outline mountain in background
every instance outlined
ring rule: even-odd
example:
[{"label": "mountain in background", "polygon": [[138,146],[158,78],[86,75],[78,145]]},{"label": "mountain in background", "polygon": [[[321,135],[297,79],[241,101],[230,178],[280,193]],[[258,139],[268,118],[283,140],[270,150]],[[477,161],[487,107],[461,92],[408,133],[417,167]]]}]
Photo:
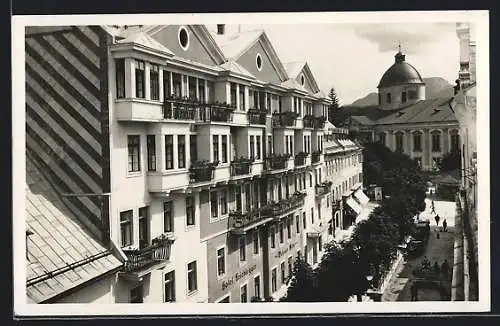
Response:
[{"label": "mountain in background", "polygon": [[[453,87],[449,82],[444,79],[440,77],[431,77],[427,78],[422,78],[426,85],[426,99],[453,97],[454,94]],[[369,106],[378,105],[378,93],[372,92],[362,98],[358,99],[348,106],[353,106],[362,107]]]}]

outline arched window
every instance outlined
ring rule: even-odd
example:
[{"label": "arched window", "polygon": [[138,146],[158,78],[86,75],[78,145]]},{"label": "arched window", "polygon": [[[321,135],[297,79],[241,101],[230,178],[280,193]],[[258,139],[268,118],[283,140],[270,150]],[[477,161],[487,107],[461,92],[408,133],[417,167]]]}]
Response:
[{"label": "arched window", "polygon": [[459,149],[459,142],[460,140],[459,135],[457,130],[452,130],[450,134],[451,140],[451,151],[454,151]]},{"label": "arched window", "polygon": [[379,142],[383,145],[385,146],[386,144],[386,134],[384,132],[380,132],[382,133],[379,133]]},{"label": "arched window", "polygon": [[398,152],[402,152],[404,151],[403,140],[403,136],[404,136],[403,132],[397,132],[395,135],[395,140],[396,146],[395,150]]},{"label": "arched window", "polygon": [[435,152],[440,152],[441,150],[441,132],[439,131],[434,131],[431,133],[432,141],[432,151]]},{"label": "arched window", "polygon": [[415,131],[413,134],[413,151],[416,152],[421,152],[422,150],[422,140],[421,142],[422,136],[422,132],[419,131]]}]

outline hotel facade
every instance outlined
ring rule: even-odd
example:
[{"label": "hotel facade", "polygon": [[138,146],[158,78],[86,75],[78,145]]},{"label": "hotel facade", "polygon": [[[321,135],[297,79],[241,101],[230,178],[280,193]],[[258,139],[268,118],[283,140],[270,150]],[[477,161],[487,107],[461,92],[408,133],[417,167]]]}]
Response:
[{"label": "hotel facade", "polygon": [[[325,243],[334,239],[338,230],[348,226],[343,221],[342,201],[361,188],[362,156],[360,146],[343,136],[345,132],[326,123],[329,100],[319,88],[307,62],[282,63],[264,30],[227,34],[225,25],[217,25],[212,33],[205,25],[136,26],[85,26],[31,27],[26,29],[26,150],[31,174],[51,185],[34,187],[35,181],[27,183],[30,215],[27,226],[28,269],[34,273],[27,279],[27,296],[33,302],[62,302],[154,303],[163,302],[245,302],[277,299],[285,293],[295,259],[300,254],[314,267],[319,263]],[[52,205],[60,224],[73,223],[79,226],[71,233],[77,240],[92,239],[110,261],[96,269],[94,277],[85,272],[95,263],[86,260],[85,245],[74,249],[82,255],[63,255],[70,249],[57,245],[64,233],[40,232],[48,213],[41,206],[38,187],[51,192],[44,197],[45,206]],[[51,285],[54,268],[61,273],[81,273],[82,283],[62,281],[59,287]],[[98,281],[104,282],[99,295],[68,296]],[[68,270],[62,267],[71,264],[79,266]],[[52,250],[49,258],[43,253],[47,248]]]}]

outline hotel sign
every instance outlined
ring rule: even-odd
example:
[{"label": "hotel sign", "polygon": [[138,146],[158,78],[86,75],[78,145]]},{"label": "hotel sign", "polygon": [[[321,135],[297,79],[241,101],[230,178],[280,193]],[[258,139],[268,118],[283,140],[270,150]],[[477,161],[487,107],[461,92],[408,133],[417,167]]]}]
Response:
[{"label": "hotel sign", "polygon": [[251,274],[256,270],[257,266],[256,264],[253,265],[248,267],[242,270],[237,272],[227,279],[222,282],[222,291],[224,291],[229,287],[231,287],[240,280]]},{"label": "hotel sign", "polygon": [[285,247],[281,249],[275,254],[275,258],[281,258],[283,256],[296,246],[296,242],[294,243],[292,243]]}]

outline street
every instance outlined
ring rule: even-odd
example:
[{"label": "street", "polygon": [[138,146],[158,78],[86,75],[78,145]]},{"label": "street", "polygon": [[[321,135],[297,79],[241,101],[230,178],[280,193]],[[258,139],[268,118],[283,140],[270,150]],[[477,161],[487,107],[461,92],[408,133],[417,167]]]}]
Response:
[{"label": "street", "polygon": [[[411,281],[413,279],[412,270],[419,265],[425,256],[433,265],[436,260],[440,266],[446,258],[450,267],[453,266],[454,224],[455,222],[455,202],[441,201],[435,201],[435,212],[441,216],[439,227],[437,227],[434,218],[435,214],[431,213],[431,200],[426,198],[426,210],[420,214],[420,220],[431,220],[431,235],[427,246],[424,255],[416,258],[405,261],[398,267],[396,274],[385,291],[382,297],[382,301],[411,301],[411,295],[410,291]],[[418,293],[418,301],[437,301],[441,300],[439,293],[435,290],[420,289]],[[445,217],[448,224],[448,228],[447,232],[439,232],[439,239],[437,239],[437,230],[442,230],[442,222]],[[451,290],[451,278],[453,273],[449,272],[449,282],[445,282],[444,286],[449,294]]]}]

